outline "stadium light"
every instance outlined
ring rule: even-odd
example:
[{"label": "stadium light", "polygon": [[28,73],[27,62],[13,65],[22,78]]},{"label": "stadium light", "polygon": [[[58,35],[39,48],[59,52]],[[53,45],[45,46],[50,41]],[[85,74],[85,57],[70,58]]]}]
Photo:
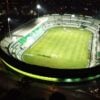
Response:
[{"label": "stadium light", "polygon": [[14,42],[17,41],[17,37],[12,37],[12,41]]},{"label": "stadium light", "polygon": [[11,20],[10,16],[9,18],[8,16],[8,22],[12,21]]},{"label": "stadium light", "polygon": [[10,24],[11,18],[9,17],[7,18],[8,26],[8,33],[10,37]]},{"label": "stadium light", "polygon": [[75,17],[74,13],[71,17],[75,18],[73,17]]},{"label": "stadium light", "polygon": [[40,4],[37,4],[37,9],[41,9],[41,8]]},{"label": "stadium light", "polygon": [[38,13],[38,18],[39,16],[39,11],[41,8],[40,4],[37,4],[36,9],[37,7]]}]

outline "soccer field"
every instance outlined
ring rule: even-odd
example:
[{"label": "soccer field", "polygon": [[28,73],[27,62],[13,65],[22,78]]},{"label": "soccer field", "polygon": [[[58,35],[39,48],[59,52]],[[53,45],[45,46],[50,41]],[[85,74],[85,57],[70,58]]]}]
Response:
[{"label": "soccer field", "polygon": [[34,44],[23,53],[22,58],[22,59],[24,62],[36,65],[48,67],[52,68],[67,69],[87,68],[90,60],[90,53],[89,46],[92,40],[92,33],[89,31],[85,29],[80,28],[64,27],[53,27],[55,28],[48,29]]}]

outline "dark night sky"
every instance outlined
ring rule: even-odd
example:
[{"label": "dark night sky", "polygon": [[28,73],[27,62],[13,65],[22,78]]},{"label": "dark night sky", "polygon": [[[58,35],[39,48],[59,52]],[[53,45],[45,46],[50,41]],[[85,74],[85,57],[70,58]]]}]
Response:
[{"label": "dark night sky", "polygon": [[[0,22],[2,21],[4,26],[6,26],[6,20],[8,16],[12,18],[13,19],[15,19],[16,25],[12,25],[12,26],[16,26],[17,24],[18,22],[18,24],[25,21],[26,20],[30,20],[32,18],[37,17],[37,12],[36,5],[39,4],[41,5],[42,9],[39,11],[40,15],[49,14],[57,13],[60,14],[69,13],[74,14],[72,13],[76,14],[80,14],[92,16],[100,16],[100,0],[5,0],[0,0],[0,14],[1,12],[0,18]],[[3,27],[3,31],[7,28]],[[8,1],[8,10],[7,7],[7,1]],[[33,13],[29,13],[32,11],[33,11]],[[2,31],[1,27],[0,30],[1,31]],[[3,26],[1,25],[2,23],[1,23],[0,26]]]}]

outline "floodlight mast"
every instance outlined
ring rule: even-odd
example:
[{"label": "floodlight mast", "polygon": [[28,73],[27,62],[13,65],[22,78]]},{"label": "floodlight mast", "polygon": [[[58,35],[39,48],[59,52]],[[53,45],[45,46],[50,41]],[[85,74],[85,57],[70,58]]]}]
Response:
[{"label": "floodlight mast", "polygon": [[38,15],[38,19],[39,17],[39,11],[41,8],[40,4],[36,4],[38,5],[36,6],[38,13],[37,11]]},{"label": "floodlight mast", "polygon": [[10,37],[10,24],[11,18],[9,16],[9,0],[6,0],[6,4],[7,12],[7,17],[8,15],[7,20],[8,30],[8,34]]},{"label": "floodlight mast", "polygon": [[10,24],[11,18],[9,17],[7,18],[8,24],[8,31],[10,34]]}]

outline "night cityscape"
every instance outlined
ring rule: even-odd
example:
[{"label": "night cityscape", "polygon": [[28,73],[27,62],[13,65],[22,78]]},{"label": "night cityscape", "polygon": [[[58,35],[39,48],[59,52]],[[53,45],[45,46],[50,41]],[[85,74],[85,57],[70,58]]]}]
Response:
[{"label": "night cityscape", "polygon": [[[32,43],[32,38],[24,36],[34,36],[30,33],[29,35],[25,34],[30,31],[31,27],[33,27],[40,22],[44,21],[44,18],[48,17],[49,21],[47,22],[47,26],[51,25],[50,21],[54,21],[51,19],[58,17],[58,24],[56,19],[55,23],[59,26],[61,27],[61,22],[64,23],[64,20],[59,19],[61,18],[66,19],[66,15],[70,20],[67,21],[69,22],[74,21],[78,18],[80,18],[80,22],[76,21],[84,30],[89,25],[85,26],[86,17],[88,20],[88,16],[91,16],[89,21],[91,21],[91,19],[97,19],[97,20],[90,23],[87,21],[88,24],[92,26],[94,24],[94,25],[97,29],[97,31],[94,27],[93,33],[95,29],[95,31],[99,34],[95,37],[99,40],[95,42],[98,44],[98,47],[95,47],[98,52],[98,56],[96,53],[96,64],[100,64],[100,50],[99,52],[100,46],[100,0],[0,0],[0,49],[0,81],[0,100],[32,100],[55,100],[59,99],[60,100],[85,100],[83,99],[90,100],[100,100],[100,75],[99,68],[98,68],[84,72],[84,76],[83,74],[82,76],[83,71],[76,73],[77,76],[72,75],[69,69],[68,73],[62,70],[61,71],[58,69],[57,71],[50,68],[44,68],[45,70],[47,69],[47,72],[42,69],[38,70],[41,66],[38,68],[31,69],[32,65],[27,65],[29,64],[20,60],[20,56],[23,52],[24,49],[26,49],[27,45],[24,45],[23,40],[27,44],[31,43],[26,41],[28,40],[29,38]],[[18,66],[18,68],[23,67],[20,69],[25,69],[25,71],[29,72],[25,77],[26,72],[22,71],[22,75],[20,75],[21,71],[19,69],[18,72],[20,73],[17,73],[17,69],[13,68],[13,65]],[[23,36],[23,30],[21,30],[21,34],[16,35],[17,31],[15,30],[23,28],[24,30],[26,27],[26,32]],[[2,42],[3,38],[10,40],[5,42],[10,42],[7,44],[5,43],[7,47],[2,46]],[[17,47],[21,42],[23,44],[22,45],[19,50],[23,50],[17,52],[18,55],[16,57],[15,51],[17,51],[18,47]],[[48,31],[45,29],[46,24],[43,23],[41,28],[40,31]],[[9,69],[10,67],[15,70],[16,72],[14,73]],[[94,73],[89,76],[90,74],[85,75],[85,73],[91,72],[90,71]],[[50,60],[50,56],[46,55],[41,55],[44,57],[49,58]],[[81,77],[77,78],[78,74],[82,75],[81,76],[84,80],[81,80]],[[22,36],[26,38],[21,40],[19,39],[23,37]],[[31,24],[30,20],[34,22],[34,24]],[[14,47],[15,45],[15,49],[14,49],[8,47]],[[44,82],[47,81],[47,77],[50,82]],[[19,43],[17,44],[16,40],[18,40]],[[7,69],[6,66],[11,66]],[[87,82],[83,81],[88,79],[88,82],[86,81]],[[24,67],[30,67],[30,69],[26,68]],[[53,74],[50,72],[52,72],[56,75],[51,75]],[[29,56],[30,55],[32,54],[28,52]],[[42,30],[42,29],[44,25],[44,30]],[[39,30],[35,32],[39,33]],[[70,76],[74,78],[70,79]],[[56,78],[58,82],[56,84]],[[50,80],[54,80],[54,84],[52,81]],[[78,82],[80,79],[81,81],[80,83]],[[82,19],[83,23],[81,21],[81,17]],[[15,44],[11,42],[16,42]],[[34,73],[32,77],[32,75],[33,71]],[[88,78],[83,78],[86,76]],[[38,56],[41,56],[39,53]],[[63,75],[64,74],[64,79],[63,77],[62,79]],[[41,45],[43,45],[42,43],[41,41]],[[59,75],[55,74],[59,73]],[[39,74],[39,76],[37,75],[35,74]],[[65,49],[67,48],[62,47]],[[11,37],[14,36],[14,38]],[[35,49],[34,52],[36,52]],[[12,55],[9,54],[12,53]],[[66,75],[67,78],[65,78]],[[40,80],[43,79],[43,81]],[[42,17],[45,16],[47,17]],[[11,43],[13,44],[12,46]],[[11,63],[6,63],[9,62]],[[97,72],[98,74],[95,73]],[[43,73],[43,78],[42,76]],[[41,78],[38,77],[40,76]],[[63,83],[58,83],[61,82]]]}]

